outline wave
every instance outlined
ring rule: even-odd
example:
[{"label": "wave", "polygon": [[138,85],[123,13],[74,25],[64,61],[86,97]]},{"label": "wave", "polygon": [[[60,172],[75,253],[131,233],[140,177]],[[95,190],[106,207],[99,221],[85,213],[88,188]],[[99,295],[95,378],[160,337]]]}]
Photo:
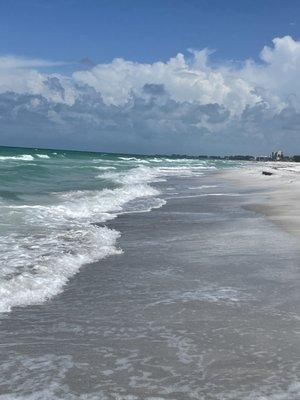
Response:
[{"label": "wave", "polygon": [[[61,292],[68,281],[84,265],[121,252],[117,247],[117,241],[121,233],[100,225],[124,213],[147,212],[154,208],[162,207],[167,201],[159,197],[160,193],[157,187],[151,186],[155,182],[163,182],[170,176],[199,176],[210,167],[198,162],[187,165],[156,164],[151,166],[139,161],[136,157],[123,158],[131,163],[124,164],[120,159],[115,160],[89,159],[76,165],[67,161],[57,164],[55,169],[62,177],[61,181],[52,175],[47,175],[50,184],[55,189],[58,181],[64,191],[56,192],[52,191],[49,195],[41,197],[38,188],[48,186],[42,175],[37,178],[32,176],[34,191],[30,192],[30,176],[27,180],[28,184],[29,200],[21,203],[11,200],[0,203],[1,217],[10,231],[4,236],[0,236],[0,250],[3,256],[3,267],[0,271],[0,312],[8,312],[14,307],[41,303]],[[8,157],[14,160],[30,161],[34,157],[30,155],[25,155]],[[101,171],[100,175],[91,174],[91,168]],[[46,159],[45,154],[36,154],[37,157]],[[103,189],[103,178],[107,186]],[[90,186],[91,190],[84,189]],[[83,186],[78,180],[83,181]],[[73,190],[79,187],[83,189]],[[101,179],[98,184],[97,179]]]},{"label": "wave", "polygon": [[162,175],[159,169],[152,168],[144,166],[140,166],[134,168],[129,171],[112,172],[108,172],[97,176],[99,178],[106,178],[120,184],[127,185],[145,184],[153,182],[158,182],[166,180],[159,175]]},{"label": "wave", "polygon": [[115,170],[116,168],[117,167],[109,166],[94,166],[93,168],[100,170]]},{"label": "wave", "polygon": [[203,168],[198,168],[192,167],[194,168],[188,167],[183,167],[180,166],[176,167],[157,167],[157,170],[161,176],[175,176],[182,177],[199,176],[203,175]]},{"label": "wave", "polygon": [[121,232],[95,225],[95,223],[102,223],[114,218],[120,213],[143,212],[160,207],[165,204],[164,200],[157,198],[159,191],[148,183],[155,181],[155,174],[149,168],[139,167],[122,173],[112,172],[103,173],[121,186],[114,189],[69,191],[60,193],[51,193],[56,202],[52,204],[8,204],[0,205],[0,209],[8,214],[8,221],[12,216],[20,218],[19,232],[0,237],[0,248],[4,262],[0,272],[0,312],[9,312],[13,307],[24,306],[41,303],[60,293],[67,282],[85,264],[91,263],[114,254],[120,254],[121,250],[115,246]]},{"label": "wave", "polygon": [[26,154],[18,156],[0,156],[0,160],[6,161],[7,160],[15,160],[30,161],[34,160],[34,157],[30,155]]},{"label": "wave", "polygon": [[118,157],[119,160],[128,161],[138,160],[136,159],[138,158],[133,157]]},{"label": "wave", "polygon": [[48,155],[44,154],[36,154],[37,157],[44,159],[49,159],[50,157]]},{"label": "wave", "polygon": [[[80,226],[71,228],[60,233],[55,232],[51,234],[47,233],[43,236],[33,234],[17,238],[13,235],[6,239],[6,244],[10,247],[9,255],[4,252],[5,262],[5,268],[1,272],[2,278],[0,286],[0,312],[10,312],[12,307],[29,305],[41,303],[60,293],[70,277],[77,273],[83,264],[90,263],[113,254],[118,254],[122,251],[115,248],[115,242],[119,236],[119,232],[104,228],[100,228],[90,225],[85,227]],[[18,245],[13,245],[16,241]],[[15,260],[24,260],[18,262]]]}]

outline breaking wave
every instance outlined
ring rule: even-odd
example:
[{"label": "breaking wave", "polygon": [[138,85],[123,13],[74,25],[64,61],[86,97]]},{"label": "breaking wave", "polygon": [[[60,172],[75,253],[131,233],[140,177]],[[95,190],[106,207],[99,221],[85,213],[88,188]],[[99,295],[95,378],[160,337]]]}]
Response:
[{"label": "breaking wave", "polygon": [[25,155],[15,156],[0,156],[0,160],[4,161],[9,160],[17,160],[26,161],[30,161],[34,160],[34,157],[32,155],[24,154]]},{"label": "breaking wave", "polygon": [[[109,155],[97,158],[92,154],[55,153],[48,151],[49,155],[40,153],[24,154],[7,154],[0,156],[0,160],[12,160],[11,167],[3,172],[3,194],[0,206],[0,222],[5,228],[0,235],[0,250],[2,254],[3,265],[0,271],[0,312],[8,312],[14,307],[41,303],[60,293],[70,278],[84,265],[121,252],[116,243],[121,233],[102,225],[122,213],[144,212],[161,207],[166,203],[153,183],[165,181],[168,176],[202,176],[203,170],[215,167],[199,161],[194,162],[175,159],[171,161],[164,158],[153,158],[122,157]],[[19,162],[24,162],[24,166],[36,158],[44,159],[42,167],[37,167],[22,175],[23,169]],[[52,157],[53,153],[61,157]]]},{"label": "breaking wave", "polygon": [[139,167],[123,172],[105,172],[101,177],[114,182],[118,187],[114,189],[104,188],[100,190],[75,190],[53,193],[54,203],[50,204],[1,204],[0,207],[8,222],[14,219],[18,229],[0,237],[0,248],[4,262],[0,272],[0,312],[8,312],[14,307],[41,303],[60,293],[70,277],[77,273],[82,265],[93,262],[114,254],[120,254],[121,250],[116,247],[116,242],[121,233],[95,224],[104,222],[114,218],[120,213],[148,211],[156,207],[160,207],[165,203],[163,199],[157,198],[159,191],[148,184],[155,180],[155,174],[149,169]]}]

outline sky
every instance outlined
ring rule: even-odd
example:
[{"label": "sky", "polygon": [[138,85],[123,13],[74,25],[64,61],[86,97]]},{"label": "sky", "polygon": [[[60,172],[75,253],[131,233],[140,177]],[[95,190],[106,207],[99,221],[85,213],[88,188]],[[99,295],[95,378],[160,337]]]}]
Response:
[{"label": "sky", "polygon": [[300,4],[297,0],[226,0],[61,0],[0,0],[0,145],[64,148],[86,150],[137,153],[240,154],[267,154],[280,148],[289,154],[300,153]]}]

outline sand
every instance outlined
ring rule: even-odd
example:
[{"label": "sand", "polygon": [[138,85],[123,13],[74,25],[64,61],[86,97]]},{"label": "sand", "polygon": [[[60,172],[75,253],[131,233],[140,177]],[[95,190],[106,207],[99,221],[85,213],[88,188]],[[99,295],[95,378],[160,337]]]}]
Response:
[{"label": "sand", "polygon": [[[274,162],[270,163],[258,163],[248,164],[244,168],[227,170],[220,173],[225,178],[244,189],[250,188],[252,194],[248,196],[247,201],[243,207],[253,211],[264,214],[270,220],[280,226],[300,239],[300,165],[297,163]],[[272,173],[272,175],[263,175],[263,171]]]}]

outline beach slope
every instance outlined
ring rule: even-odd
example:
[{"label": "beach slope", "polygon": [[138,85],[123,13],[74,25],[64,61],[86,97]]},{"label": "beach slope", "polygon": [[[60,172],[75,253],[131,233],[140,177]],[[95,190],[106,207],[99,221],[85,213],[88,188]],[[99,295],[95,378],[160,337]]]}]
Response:
[{"label": "beach slope", "polygon": [[249,164],[243,168],[226,170],[221,172],[222,177],[231,181],[236,185],[245,189],[249,189],[249,194],[245,207],[249,210],[264,214],[272,221],[287,231],[295,235],[300,239],[300,165],[296,163],[291,163],[277,162],[275,163],[259,163],[249,166]]}]

